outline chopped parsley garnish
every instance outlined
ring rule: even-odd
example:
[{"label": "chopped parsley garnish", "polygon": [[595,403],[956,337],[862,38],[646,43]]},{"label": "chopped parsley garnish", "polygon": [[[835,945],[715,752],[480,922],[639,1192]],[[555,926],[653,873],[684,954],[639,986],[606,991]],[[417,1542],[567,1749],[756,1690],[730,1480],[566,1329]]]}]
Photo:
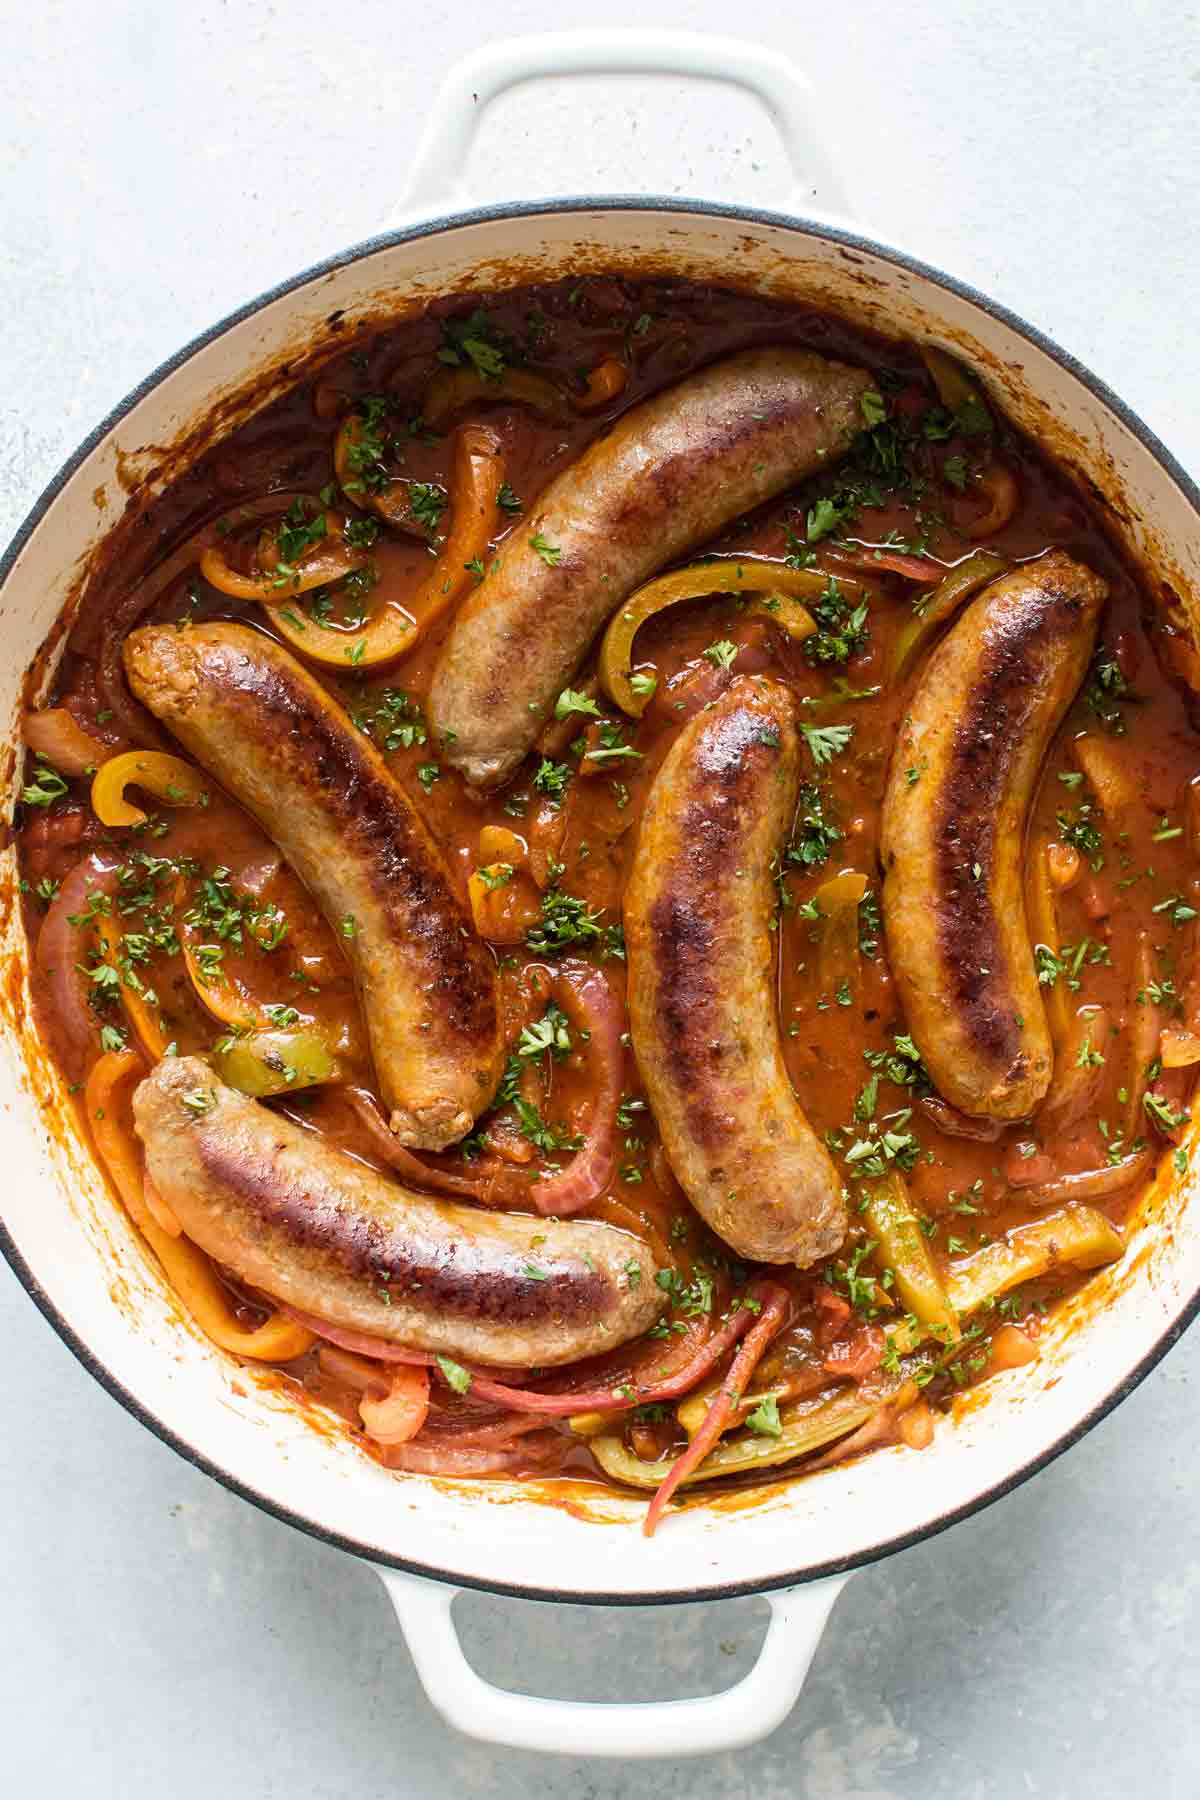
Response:
[{"label": "chopped parsley garnish", "polygon": [[806,514],[805,533],[808,544],[812,544],[831,534],[849,514],[849,510],[830,497],[823,497],[815,502]]},{"label": "chopped parsley garnish", "polygon": [[438,1367],[450,1388],[462,1396],[469,1391],[472,1380],[471,1373],[461,1365],[449,1357],[439,1354],[435,1358]]},{"label": "chopped parsley garnish", "polygon": [[594,699],[581,691],[572,690],[568,687],[561,692],[555,704],[554,715],[557,720],[562,720],[574,713],[587,714],[599,718],[600,710]]},{"label": "chopped parsley garnish", "polygon": [[1122,704],[1138,699],[1129,686],[1117,662],[1102,645],[1094,655],[1088,679],[1083,692],[1083,704],[1097,719],[1103,729],[1113,735],[1123,735],[1127,729],[1126,721],[1121,710]]},{"label": "chopped parsley garnish", "polygon": [[534,788],[560,804],[565,790],[572,778],[572,769],[568,763],[557,763],[550,759],[543,757],[532,779],[532,784]]},{"label": "chopped parsley garnish", "polygon": [[541,532],[536,532],[529,540],[530,546],[549,567],[557,567],[562,557],[562,547],[550,544]]},{"label": "chopped parsley garnish", "polygon": [[21,797],[24,804],[46,809],[69,791],[68,782],[39,756],[34,765],[34,781],[23,787]]},{"label": "chopped parsley garnish", "polygon": [[197,1118],[214,1110],[216,1106],[216,1096],[214,1091],[196,1088],[185,1092],[180,1096],[182,1105],[186,1112]]},{"label": "chopped parsley garnish", "polygon": [[825,588],[811,609],[819,629],[804,640],[804,649],[808,660],[815,665],[822,664],[844,663],[864,647],[869,638],[868,606],[865,600],[856,606],[844,596],[835,577],[830,575]]},{"label": "chopped parsley garnish", "polygon": [[512,1099],[518,1116],[521,1133],[536,1148],[544,1153],[566,1150],[573,1151],[581,1148],[584,1140],[580,1135],[569,1132],[565,1126],[548,1124],[543,1118],[537,1106],[517,1095]]},{"label": "chopped parsley garnish", "polygon": [[853,725],[816,726],[801,724],[800,728],[806,740],[815,764],[819,767],[828,764],[834,756],[844,751],[852,738],[854,730]]},{"label": "chopped parsley garnish", "polygon": [[408,505],[413,519],[431,537],[436,534],[443,514],[449,503],[447,492],[438,484],[409,481],[407,485]]},{"label": "chopped parsley garnish", "polygon": [[767,1394],[745,1418],[745,1424],[752,1431],[760,1435],[777,1438],[782,1434],[782,1425],[779,1415],[777,1399],[773,1394]]},{"label": "chopped parsley garnish", "polygon": [[602,939],[605,928],[601,924],[602,912],[590,909],[584,900],[555,886],[545,892],[542,899],[542,918],[526,933],[525,944],[537,954],[555,955],[573,944],[590,944]]},{"label": "chopped parsley garnish", "polygon": [[704,657],[712,663],[714,667],[725,669],[731,668],[738,653],[738,646],[730,640],[721,640],[709,645],[703,652]]},{"label": "chopped parsley garnish", "polygon": [[1143,1097],[1143,1106],[1150,1119],[1161,1129],[1169,1135],[1188,1121],[1189,1115],[1186,1111],[1176,1113],[1165,1098],[1147,1090]]},{"label": "chopped parsley garnish", "polygon": [[567,1016],[556,1004],[550,1003],[541,1019],[523,1029],[518,1040],[517,1055],[528,1060],[548,1054],[555,1060],[562,1060],[569,1054],[572,1044]]},{"label": "chopped parsley garnish", "polygon": [[1093,810],[1090,802],[1084,802],[1073,814],[1068,810],[1060,810],[1056,815],[1059,834],[1062,841],[1076,849],[1089,860],[1092,871],[1097,871],[1104,866],[1103,843],[1102,835],[1094,821]]},{"label": "chopped parsley garnish", "polygon": [[490,381],[498,380],[506,366],[505,343],[491,324],[486,309],[479,307],[465,317],[449,318],[443,322],[444,343],[437,353],[439,362],[453,366],[471,365],[482,379]]}]

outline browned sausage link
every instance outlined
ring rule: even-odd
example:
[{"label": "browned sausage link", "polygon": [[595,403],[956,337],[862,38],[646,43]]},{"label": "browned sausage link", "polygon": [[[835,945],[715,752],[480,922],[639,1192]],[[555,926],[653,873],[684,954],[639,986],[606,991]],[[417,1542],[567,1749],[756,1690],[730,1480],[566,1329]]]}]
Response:
[{"label": "browned sausage link", "polygon": [[865,372],[799,349],[765,348],[730,356],[634,407],[545,490],[529,523],[522,522],[503,545],[497,564],[459,612],[434,673],[427,709],[443,754],[475,786],[492,787],[511,775],[536,738],[561,691],[604,622],[639,583],[734,519],[839,456],[863,424],[860,401],[872,378]]},{"label": "browned sausage link", "polygon": [[794,817],[801,773],[795,700],[788,689],[770,678],[742,677],[680,732],[650,791],[624,903],[632,1044],[669,1161],[691,1202],[719,1235],[743,1257],[804,1267],[838,1248],[847,1224],[838,1175],[794,1095],[784,1062],[775,999],[776,934],[769,930],[774,900],[772,862]]},{"label": "browned sausage link", "polygon": [[1107,587],[1102,578],[1057,550],[995,581],[975,600],[933,653],[913,696],[894,749],[882,823],[883,909],[889,957],[912,1033],[940,1093],[964,1113],[1013,1121],[1028,1116],[1045,1094],[1052,1075],[1053,1051],[1027,924],[1022,884],[1022,857],[1028,815],[1047,749],[1086,672]]},{"label": "browned sausage link", "polygon": [[664,1299],[653,1254],[641,1240],[611,1225],[500,1214],[413,1193],[217,1080],[201,1058],[165,1058],[134,1093],[134,1117],[150,1176],[189,1237],[242,1281],[270,1296],[339,1327],[423,1350],[513,1367],[555,1366],[614,1348],[650,1327]]},{"label": "browned sausage link", "polygon": [[346,951],[357,984],[380,1087],[401,1143],[439,1150],[465,1134],[495,1092],[502,1057],[494,964],[455,895],[443,858],[422,821],[373,746],[293,656],[260,632],[235,624],[209,624],[190,628],[150,627],[133,633],[124,647],[128,678],[136,695],[263,826],[316,899]]}]

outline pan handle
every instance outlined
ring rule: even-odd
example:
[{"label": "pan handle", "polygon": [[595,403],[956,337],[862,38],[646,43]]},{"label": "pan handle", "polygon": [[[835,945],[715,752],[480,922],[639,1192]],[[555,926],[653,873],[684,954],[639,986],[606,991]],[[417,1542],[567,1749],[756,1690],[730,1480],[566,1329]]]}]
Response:
[{"label": "pan handle", "polygon": [[766,109],[785,149],[794,180],[790,199],[807,214],[845,214],[849,211],[842,184],[813,122],[818,106],[812,86],[786,56],[764,46],[729,37],[667,30],[588,29],[493,40],[452,66],[432,103],[410,169],[401,209],[403,218],[440,212],[462,202],[467,162],[481,118],[494,100],[518,84],[570,76],[634,75],[686,77],[733,86],[757,98]]},{"label": "pan handle", "polygon": [[612,1704],[544,1699],[506,1691],[482,1679],[466,1660],[451,1614],[457,1588],[376,1567],[397,1614],[420,1679],[431,1702],[452,1726],[471,1737],[517,1749],[575,1756],[642,1758],[711,1754],[756,1742],[781,1724],[795,1704],[832,1607],[847,1578],[833,1577],[767,1595],[772,1615],[757,1663],[737,1684],[716,1695],[662,1702]]}]

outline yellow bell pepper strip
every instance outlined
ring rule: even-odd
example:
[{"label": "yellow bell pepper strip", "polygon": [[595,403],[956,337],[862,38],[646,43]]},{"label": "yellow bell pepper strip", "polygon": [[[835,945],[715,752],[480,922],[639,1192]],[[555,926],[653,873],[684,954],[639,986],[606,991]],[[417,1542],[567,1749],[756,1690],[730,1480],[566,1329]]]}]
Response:
[{"label": "yellow bell pepper strip", "polygon": [[125,1011],[135,1035],[151,1063],[158,1062],[166,1052],[168,1041],[153,1007],[146,995],[128,981],[126,972],[121,971],[119,958],[122,935],[115,920],[109,914],[97,913],[94,920],[96,931],[104,950],[106,961],[121,974],[120,994]]},{"label": "yellow bell pepper strip", "polygon": [[247,1358],[272,1362],[289,1361],[309,1350],[316,1341],[312,1332],[278,1313],[254,1329],[238,1320],[208,1258],[185,1237],[173,1235],[155,1220],[145,1198],[142,1162],[131,1131],[123,1117],[127,1088],[146,1073],[140,1057],[126,1051],[102,1056],[90,1074],[85,1092],[86,1113],[96,1150],[134,1224],[155,1253],[177,1297],[207,1336],[220,1347]]},{"label": "yellow bell pepper strip", "polygon": [[920,345],[920,353],[944,407],[954,415],[960,430],[967,436],[981,436],[991,434],[993,422],[981,388],[956,359],[945,351],[931,344]]},{"label": "yellow bell pepper strip", "polygon": [[968,1315],[988,1300],[1023,1282],[1037,1278],[1062,1263],[1087,1271],[1120,1259],[1125,1248],[1120,1234],[1105,1216],[1088,1206],[1072,1204],[1011,1232],[968,1257],[951,1265],[946,1284],[949,1301],[960,1315]]},{"label": "yellow bell pepper strip", "polygon": [[275,526],[261,533],[256,552],[257,569],[249,576],[231,568],[222,545],[212,545],[200,554],[199,566],[202,577],[220,592],[239,599],[286,604],[288,598],[334,582],[363,567],[370,559],[370,550],[349,544],[345,538],[346,521],[343,515],[325,507],[314,497],[304,497],[281,511]]},{"label": "yellow bell pepper strip", "polygon": [[316,1029],[275,1029],[221,1041],[211,1054],[215,1071],[229,1085],[256,1099],[346,1080],[347,1072]]},{"label": "yellow bell pepper strip", "polygon": [[1127,1017],[1131,1026],[1127,1048],[1129,1062],[1125,1079],[1126,1097],[1123,1122],[1125,1144],[1128,1149],[1142,1135],[1147,1122],[1143,1102],[1150,1083],[1149,1071],[1158,1054],[1160,1034],[1160,1009],[1151,998],[1151,988],[1156,979],[1154,952],[1149,934],[1143,931],[1138,935],[1129,988]]},{"label": "yellow bell pepper strip", "polygon": [[451,526],[430,572],[402,607],[392,603],[383,603],[359,631],[333,628],[310,617],[300,618],[283,597],[256,593],[275,629],[301,656],[323,665],[345,669],[348,663],[357,671],[381,666],[409,653],[431,626],[458,601],[466,588],[480,577],[490,542],[498,527],[497,495],[504,481],[504,462],[499,440],[483,426],[465,425],[456,433],[453,454]]},{"label": "yellow bell pepper strip", "polygon": [[489,824],[482,827],[479,833],[478,846],[480,863],[485,865],[500,862],[507,863],[515,867],[525,867],[528,861],[528,846],[525,838],[504,826]]},{"label": "yellow bell pepper strip", "polygon": [[896,683],[902,679],[938,631],[971,596],[984,586],[1008,571],[1011,566],[1009,560],[993,552],[980,550],[973,552],[948,573],[924,599],[918,612],[902,627],[893,644],[891,660],[891,680]]},{"label": "yellow bell pepper strip", "polygon": [[542,896],[531,875],[508,861],[496,861],[478,868],[468,876],[468,896],[475,930],[487,942],[504,945],[519,944],[542,916]]},{"label": "yellow bell pepper strip", "polygon": [[[654,691],[652,682],[638,683],[632,671],[634,637],[649,618],[675,603],[722,593],[743,593],[755,596],[748,610],[772,618],[797,642],[816,631],[815,622],[798,598],[818,598],[829,584],[829,573],[813,569],[796,570],[783,565],[733,556],[717,556],[653,580],[635,592],[611,619],[600,648],[599,671],[601,686],[611,701],[632,717],[641,717]],[[847,596],[860,593],[860,583],[838,580]]]},{"label": "yellow bell pepper strip", "polygon": [[202,805],[208,803],[208,783],[200,771],[180,758],[166,753],[133,750],[110,757],[99,766],[92,780],[91,805],[97,817],[106,827],[121,828],[146,824],[148,814],[125,799],[125,788],[130,785],[140,786],[171,805]]},{"label": "yellow bell pepper strip", "polygon": [[821,884],[814,897],[822,923],[817,958],[821,993],[832,999],[845,987],[852,995],[857,985],[861,962],[858,925],[858,909],[870,885],[866,874],[856,871],[844,871]]},{"label": "yellow bell pepper strip", "polygon": [[878,1254],[894,1273],[896,1289],[907,1311],[945,1344],[959,1337],[958,1322],[912,1207],[907,1187],[900,1173],[892,1171],[886,1178],[865,1185],[865,1217],[870,1234],[878,1241]]},{"label": "yellow bell pepper strip", "polygon": [[221,965],[206,970],[191,942],[192,927],[188,925],[185,913],[186,887],[182,877],[175,882],[174,905],[177,935],[187,973],[197,997],[206,1011],[222,1023],[238,1031],[246,1031],[257,1027],[269,1029],[273,1023],[270,1012],[252,998],[236,990]]},{"label": "yellow bell pepper strip", "polygon": [[[1050,859],[1051,842],[1043,838],[1035,838],[1031,844],[1026,883],[1026,901],[1028,922],[1037,960],[1042,995],[1056,1052],[1060,1055],[1069,1033],[1069,1023],[1065,983],[1059,960],[1059,936]],[[1051,979],[1042,981],[1043,974]]]},{"label": "yellow bell pepper strip", "polygon": [[516,403],[529,408],[554,423],[567,423],[573,415],[573,410],[565,394],[554,382],[527,370],[506,367],[497,378],[485,378],[474,369],[465,367],[439,369],[428,385],[422,407],[422,418],[426,424],[436,428],[452,414],[468,406]]},{"label": "yellow bell pepper strip", "polygon": [[[897,1380],[876,1397],[865,1396],[856,1388],[804,1405],[782,1422],[779,1436],[751,1436],[722,1439],[680,1484],[684,1487],[720,1477],[768,1468],[794,1460],[857,1429],[887,1403],[901,1382]],[[600,1436],[589,1439],[588,1447],[603,1471],[613,1479],[635,1488],[658,1489],[671,1473],[674,1459],[645,1462],[628,1449],[619,1436]]]}]

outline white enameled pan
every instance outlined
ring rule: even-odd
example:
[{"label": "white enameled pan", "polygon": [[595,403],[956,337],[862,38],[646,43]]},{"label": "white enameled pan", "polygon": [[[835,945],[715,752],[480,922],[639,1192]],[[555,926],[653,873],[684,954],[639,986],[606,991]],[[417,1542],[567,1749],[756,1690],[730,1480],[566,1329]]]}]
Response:
[{"label": "white enameled pan", "polygon": [[[87,1368],[154,1433],[250,1502],[375,1564],[391,1594],[423,1681],[437,1707],[464,1732],[521,1748],[625,1756],[713,1752],[769,1732],[794,1703],[831,1604],[847,1574],[992,1502],[1060,1453],[1137,1384],[1192,1319],[1200,1290],[1200,1208],[1190,1202],[1196,1171],[1160,1184],[1142,1204],[1126,1259],[1099,1275],[1051,1327],[1039,1362],[996,1379],[918,1455],[900,1447],[769,1491],[752,1505],[689,1507],[648,1543],[639,1532],[644,1502],[597,1494],[581,1512],[550,1504],[537,1488],[388,1476],[336,1432],[315,1430],[277,1390],[223,1358],[183,1317],[93,1167],[62,1086],[30,1026],[12,850],[4,852],[3,1108],[0,1112],[0,1244],[27,1291]],[[154,372],[85,442],[35,506],[0,565],[3,713],[14,746],[23,673],[62,611],[77,603],[81,575],[130,497],[151,498],[187,455],[253,412],[360,317],[408,313],[436,295],[595,272],[690,277],[808,301],[896,335],[935,341],[964,356],[1015,422],[1047,446],[1108,513],[1113,532],[1141,565],[1151,594],[1187,605],[1200,576],[1200,494],[1164,448],[1113,393],[1037,332],[949,275],[823,218],[739,210],[694,200],[590,197],[449,212],[476,122],[490,99],[517,83],[578,73],[655,73],[731,82],[761,98],[778,126],[806,198],[837,203],[836,179],[811,131],[807,86],[783,60],[745,44],[671,34],[598,32],[513,42],[487,49],[455,71],[434,106],[413,172],[409,201],[424,217],[330,258],[225,319]],[[660,1705],[593,1706],[516,1696],[484,1684],[463,1658],[449,1612],[456,1588],[551,1600],[634,1605],[763,1593],[772,1600],[772,1622],[756,1669],[727,1694]]]}]

